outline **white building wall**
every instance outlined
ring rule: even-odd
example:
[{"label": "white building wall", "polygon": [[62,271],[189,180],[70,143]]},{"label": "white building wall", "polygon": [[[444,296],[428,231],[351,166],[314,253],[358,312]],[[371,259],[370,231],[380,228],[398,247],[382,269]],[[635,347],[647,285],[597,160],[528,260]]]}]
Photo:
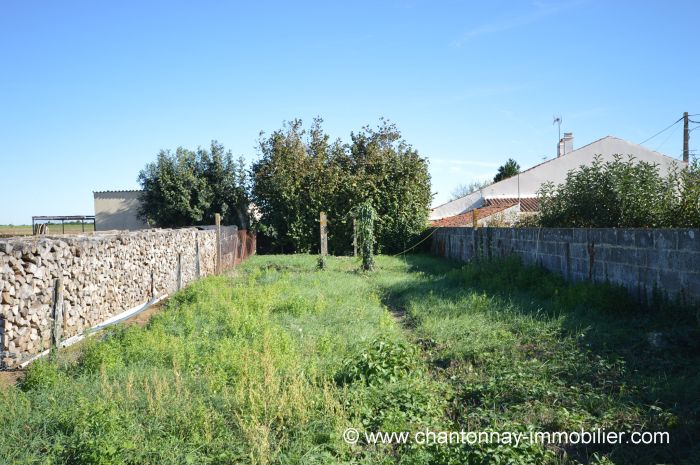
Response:
[{"label": "white building wall", "polygon": [[107,191],[103,192],[94,192],[95,222],[95,227],[97,231],[113,230],[136,230],[148,228],[147,224],[138,218],[138,211],[140,204],[139,197],[142,191]]},{"label": "white building wall", "polygon": [[546,182],[560,184],[564,182],[568,172],[584,165],[590,165],[596,156],[600,155],[603,162],[612,161],[615,155],[620,154],[625,160],[629,154],[634,156],[636,160],[659,164],[661,175],[666,175],[673,164],[680,168],[686,165],[682,160],[678,160],[618,138],[608,136],[599,140],[559,157],[549,160],[520,173],[521,174],[490,185],[481,190],[439,206],[431,210],[430,219],[434,220],[459,214],[481,205],[483,198],[500,198],[535,197],[541,185]]}]

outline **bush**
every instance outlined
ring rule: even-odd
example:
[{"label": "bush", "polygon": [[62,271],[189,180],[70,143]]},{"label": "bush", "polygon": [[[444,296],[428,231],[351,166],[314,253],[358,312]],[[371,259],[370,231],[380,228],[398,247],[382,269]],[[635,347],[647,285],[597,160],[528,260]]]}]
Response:
[{"label": "bush", "polygon": [[356,357],[346,360],[342,369],[336,378],[341,383],[351,383],[359,381],[369,385],[375,385],[387,382],[392,382],[408,376],[413,373],[419,365],[419,354],[416,348],[405,343],[379,338],[372,342],[370,346],[364,350]]},{"label": "bush", "polygon": [[57,365],[49,360],[43,359],[39,359],[30,365],[25,374],[23,379],[19,383],[20,388],[26,391],[44,388],[50,388],[58,384],[62,376],[63,376]]},{"label": "bush", "polygon": [[692,227],[700,225],[700,166],[696,160],[680,172],[674,167],[666,178],[660,175],[658,165],[645,162],[638,162],[631,155],[626,161],[620,156],[615,156],[614,160],[603,163],[598,156],[591,166],[582,166],[568,173],[565,183],[556,186],[552,183],[543,184],[538,193],[540,204],[539,224],[545,227]]}]

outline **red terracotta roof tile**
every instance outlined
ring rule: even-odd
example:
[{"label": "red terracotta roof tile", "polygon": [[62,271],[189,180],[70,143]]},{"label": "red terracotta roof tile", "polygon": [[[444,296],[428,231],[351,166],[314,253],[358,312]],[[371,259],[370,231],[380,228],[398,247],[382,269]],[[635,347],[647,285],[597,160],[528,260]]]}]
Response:
[{"label": "red terracotta roof tile", "polygon": [[[430,225],[432,227],[471,227],[473,224],[473,214],[471,210],[461,214],[432,221]],[[497,205],[488,205],[477,209],[477,220],[481,220],[513,206],[517,204],[517,198],[515,202],[501,202]]]},{"label": "red terracotta roof tile", "polygon": [[[535,212],[539,211],[539,203],[537,198],[520,198],[520,212]],[[518,198],[486,198],[485,201],[486,206],[497,205],[507,205],[511,206],[518,203]]]}]

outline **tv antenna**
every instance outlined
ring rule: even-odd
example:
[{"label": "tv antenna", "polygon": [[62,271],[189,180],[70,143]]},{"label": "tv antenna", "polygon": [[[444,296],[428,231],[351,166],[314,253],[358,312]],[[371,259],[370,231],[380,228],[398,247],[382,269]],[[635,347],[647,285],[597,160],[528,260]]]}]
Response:
[{"label": "tv antenna", "polygon": [[561,139],[561,130],[562,116],[560,115],[554,115],[553,118],[553,125],[556,124],[558,125],[558,137],[557,142],[558,144]]}]

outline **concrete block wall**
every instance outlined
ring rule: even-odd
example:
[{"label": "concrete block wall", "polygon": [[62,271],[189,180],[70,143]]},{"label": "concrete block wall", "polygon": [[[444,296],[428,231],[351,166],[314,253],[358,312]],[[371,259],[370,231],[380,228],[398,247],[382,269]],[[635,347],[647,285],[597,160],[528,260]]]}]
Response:
[{"label": "concrete block wall", "polygon": [[700,303],[700,229],[624,229],[522,228],[440,228],[434,233],[431,248],[434,254],[462,261],[503,257],[514,254],[520,257],[525,264],[542,266],[549,270],[560,274],[570,281],[608,282],[624,286],[641,301],[651,298],[654,292],[659,292],[667,298],[680,300],[686,303]]},{"label": "concrete block wall", "polygon": [[[50,348],[53,325],[53,303],[56,278],[62,278],[64,288],[62,313],[63,339],[79,334],[122,312],[146,303],[153,298],[174,292],[196,278],[216,273],[216,230],[188,228],[173,230],[113,231],[86,235],[40,236],[0,239],[0,368],[14,366]],[[231,237],[239,238],[236,227],[221,227],[222,241]]]}]

